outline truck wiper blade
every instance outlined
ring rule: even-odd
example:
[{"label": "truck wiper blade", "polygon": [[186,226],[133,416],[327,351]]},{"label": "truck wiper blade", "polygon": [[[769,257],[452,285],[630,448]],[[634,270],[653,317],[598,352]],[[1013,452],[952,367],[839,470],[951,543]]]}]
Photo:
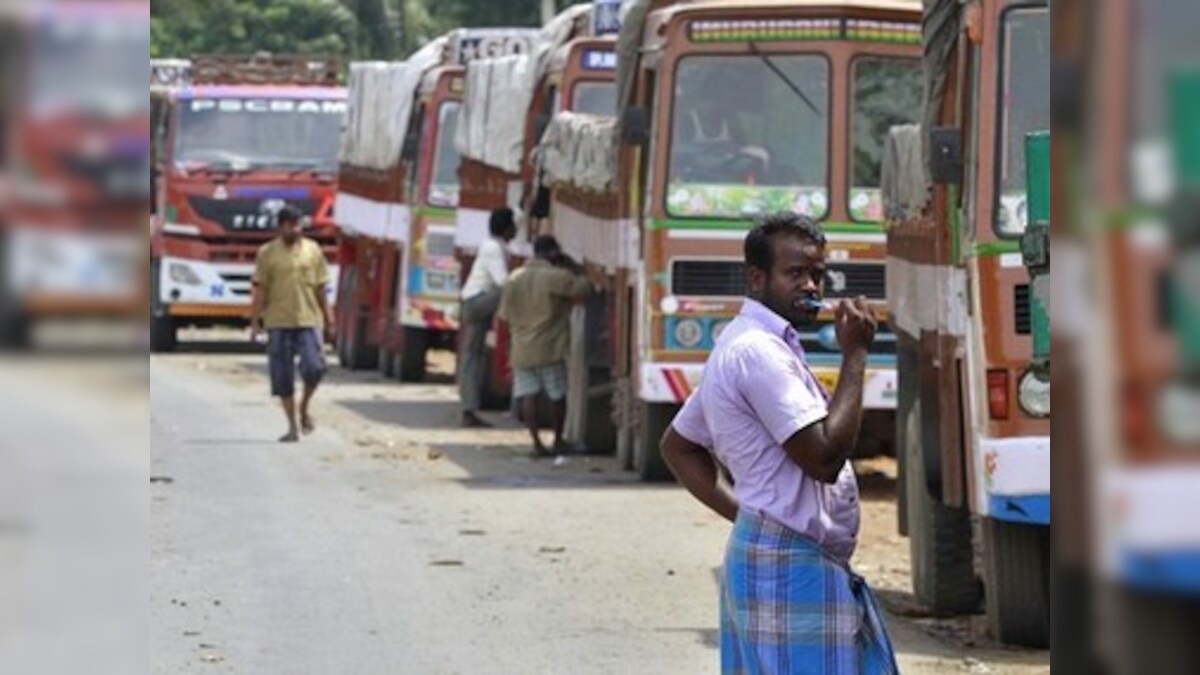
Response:
[{"label": "truck wiper blade", "polygon": [[753,41],[747,44],[751,52],[760,58],[763,63],[776,75],[818,116],[822,114],[818,108],[800,88],[771,60],[769,56],[759,50]]}]

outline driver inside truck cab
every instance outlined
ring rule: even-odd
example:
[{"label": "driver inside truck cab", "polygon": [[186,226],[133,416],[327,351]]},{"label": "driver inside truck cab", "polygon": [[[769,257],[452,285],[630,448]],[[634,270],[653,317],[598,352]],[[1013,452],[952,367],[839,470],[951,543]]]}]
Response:
[{"label": "driver inside truck cab", "polygon": [[770,164],[770,153],[763,147],[754,143],[747,137],[745,120],[752,120],[759,116],[752,108],[756,99],[753,83],[744,81],[744,73],[728,73],[726,68],[713,67],[698,78],[681,78],[676,95],[675,142],[681,145],[673,154],[672,182],[744,183],[753,185],[767,171]]}]

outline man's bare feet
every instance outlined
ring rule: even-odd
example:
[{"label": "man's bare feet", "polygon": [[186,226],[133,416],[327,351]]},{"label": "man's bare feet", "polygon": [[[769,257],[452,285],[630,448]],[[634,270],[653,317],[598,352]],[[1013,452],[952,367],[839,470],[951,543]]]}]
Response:
[{"label": "man's bare feet", "polygon": [[287,433],[279,438],[279,442],[284,443],[293,443],[299,441],[299,436],[296,430],[292,430]]},{"label": "man's bare feet", "polygon": [[302,414],[300,424],[301,431],[305,434],[311,434],[315,429],[315,422],[313,417],[308,414]]},{"label": "man's bare feet", "polygon": [[462,426],[468,428],[487,428],[491,427],[491,424],[481,418],[474,411],[465,411],[462,413],[461,424]]},{"label": "man's bare feet", "polygon": [[539,441],[534,443],[530,457],[534,459],[539,459],[553,456],[551,452]]}]

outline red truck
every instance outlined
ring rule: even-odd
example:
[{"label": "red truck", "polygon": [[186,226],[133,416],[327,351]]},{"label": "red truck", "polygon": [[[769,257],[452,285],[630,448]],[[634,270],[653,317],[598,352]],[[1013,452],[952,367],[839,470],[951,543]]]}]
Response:
[{"label": "red truck", "polygon": [[[597,5],[578,4],[563,11],[540,30],[531,52],[518,58],[483,59],[468,66],[459,148],[463,156],[459,172],[461,187],[454,244],[465,278],[479,246],[486,236],[489,211],[507,206],[521,214],[520,232],[510,246],[512,263],[520,263],[530,255],[532,238],[550,226],[536,205],[534,149],[552,118],[561,111],[577,111],[593,114],[614,114],[616,97],[614,79],[616,63],[613,38],[597,36],[604,31],[597,23]],[[500,321],[488,337],[488,361],[483,396],[485,407],[500,408],[510,396],[512,375],[508,360],[508,332]]]},{"label": "red truck", "polygon": [[[378,367],[384,376],[415,382],[425,378],[427,349],[453,346],[458,326],[459,263],[454,255],[454,228],[459,200],[458,155],[454,142],[463,92],[464,64],[477,58],[526,52],[533,29],[458,29],[430,43],[403,62],[388,63],[372,62],[356,63],[351,66],[349,122],[343,134],[338,200],[340,284],[337,350],[342,366],[359,369]],[[383,105],[399,114],[383,116],[375,114]]]},{"label": "red truck", "polygon": [[0,10],[0,48],[6,68],[0,108],[0,340],[7,347],[26,347],[35,327],[42,319],[118,318],[128,320],[142,315],[144,220],[149,200],[149,110],[142,71],[148,47],[148,2],[115,2],[111,3],[59,3],[30,6],[27,2]]},{"label": "red truck", "polygon": [[[153,351],[170,351],[177,345],[177,331],[181,326],[244,325],[250,311],[250,279],[257,249],[274,234],[276,212],[286,204],[298,208],[308,220],[305,234],[321,243],[332,261],[336,242],[333,211],[339,131],[347,110],[345,89],[339,86],[337,60],[308,56],[277,56],[261,54],[248,57],[230,56],[195,57],[191,62],[190,82],[153,86],[155,166],[151,246],[150,346]],[[336,268],[328,293],[336,298]]]}]

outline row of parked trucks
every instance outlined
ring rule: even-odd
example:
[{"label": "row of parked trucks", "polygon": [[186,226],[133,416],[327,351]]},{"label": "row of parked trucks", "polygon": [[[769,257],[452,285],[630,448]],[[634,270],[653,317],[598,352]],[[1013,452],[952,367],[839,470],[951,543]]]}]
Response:
[{"label": "row of parked trucks", "polygon": [[[459,307],[458,288],[486,231],[487,211],[508,205],[520,214],[521,232],[509,251],[518,265],[536,234],[553,233],[572,257],[606,274],[604,288],[575,311],[567,436],[592,451],[609,451],[647,480],[667,476],[656,445],[675,411],[700,383],[704,360],[744,297],[743,235],[755,215],[784,208],[822,220],[829,238],[828,299],[865,294],[882,321],[867,374],[863,453],[896,451],[900,465],[901,528],[910,538],[918,599],[942,614],[975,611],[984,594],[994,633],[1007,642],[1046,644],[1049,628],[1049,432],[1048,261],[1036,257],[1049,222],[1045,188],[1027,186],[1026,166],[1040,167],[1048,186],[1048,158],[1026,159],[1025,135],[1048,130],[1049,13],[1046,3],[1001,0],[925,3],[896,0],[633,1],[623,5],[620,25],[598,25],[592,6],[571,7],[539,31],[457,31],[401,64],[352,65],[350,119],[343,141],[337,216],[341,228],[338,354],[349,367],[375,367],[409,382],[423,378],[427,348],[455,345]],[[802,335],[809,359],[826,385],[836,387],[839,353],[828,310]],[[510,384],[504,326],[498,322],[489,338],[488,392],[495,405],[504,407]],[[369,121],[370,108],[396,111]]]},{"label": "row of parked trucks", "polygon": [[[742,240],[755,215],[787,208],[822,221],[828,236],[827,308],[801,338],[818,377],[834,388],[840,355],[832,323],[832,301],[864,294],[881,320],[867,372],[863,453],[895,452],[900,466],[901,530],[910,537],[917,598],[940,613],[975,611],[986,586],[987,611],[1001,640],[1044,645],[1049,623],[1049,371],[1046,233],[1048,174],[1044,133],[1026,157],[1025,135],[1048,130],[1049,13],[1047,3],[1024,0],[747,0],[633,0],[622,4],[618,22],[611,1],[570,7],[541,29],[460,29],[433,41],[401,63],[351,63],[348,92],[333,86],[332,70],[260,59],[258,80],[287,71],[289,84],[246,84],[250,71],[206,66],[238,83],[173,83],[157,92],[155,130],[165,152],[159,159],[153,312],[158,348],[170,348],[177,324],[245,318],[252,251],[268,234],[259,217],[285,201],[303,206],[337,270],[337,354],[343,364],[415,382],[425,377],[427,350],[456,346],[460,290],[493,208],[511,206],[519,215],[520,233],[509,249],[514,266],[529,256],[533,236],[553,233],[571,256],[605,275],[605,287],[574,311],[567,436],[592,452],[611,452],[648,481],[668,476],[657,442],[679,406],[699,384],[706,355],[739,309],[744,292]],[[499,321],[489,336],[488,401],[504,408],[511,384],[505,327]]]}]

